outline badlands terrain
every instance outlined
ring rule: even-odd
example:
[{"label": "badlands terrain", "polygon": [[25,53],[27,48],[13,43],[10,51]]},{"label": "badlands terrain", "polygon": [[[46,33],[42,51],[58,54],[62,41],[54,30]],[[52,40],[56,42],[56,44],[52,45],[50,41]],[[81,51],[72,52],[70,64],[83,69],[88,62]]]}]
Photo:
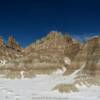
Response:
[{"label": "badlands terrain", "polygon": [[51,31],[47,36],[31,44],[25,48],[22,48],[18,43],[13,36],[9,37],[8,41],[6,44],[1,36],[0,38],[0,100],[81,100],[100,100],[100,36],[91,37],[87,40],[85,42],[81,42],[73,38],[67,34],[62,34],[61,32]]}]

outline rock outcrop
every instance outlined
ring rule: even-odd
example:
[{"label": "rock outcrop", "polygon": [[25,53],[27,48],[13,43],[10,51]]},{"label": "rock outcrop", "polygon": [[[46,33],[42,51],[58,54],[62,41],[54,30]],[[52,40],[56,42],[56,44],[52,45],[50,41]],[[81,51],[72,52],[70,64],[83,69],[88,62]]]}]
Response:
[{"label": "rock outcrop", "polygon": [[[45,37],[33,43],[26,48],[22,50],[22,49],[16,41],[12,36],[9,38],[8,45],[3,45],[3,41],[2,38],[0,39],[2,47],[1,45],[0,50],[1,59],[3,56],[5,59],[11,57],[12,59],[5,65],[7,66],[0,67],[1,68],[5,69],[6,68],[10,70],[10,69],[14,71],[22,71],[24,70],[28,76],[30,72],[32,75],[38,73],[52,73],[52,72],[57,70],[58,69],[62,69],[63,67],[67,68],[67,71],[64,73],[65,75],[70,73],[81,67],[83,63],[86,63],[83,73],[86,72],[87,74],[94,75],[98,75],[96,74],[100,73],[100,39],[99,35],[98,37],[91,38],[85,42],[84,43],[80,43],[80,42],[72,38],[68,35],[64,35],[60,32],[52,31]],[[4,51],[5,49],[5,53]],[[67,65],[66,63],[67,61]],[[17,56],[19,57],[16,57]]]},{"label": "rock outcrop", "polygon": [[[64,64],[64,59],[67,55],[69,58],[69,59],[73,59],[73,58],[78,52],[80,48],[80,43],[76,42],[78,41],[73,41],[73,40],[70,36],[66,35],[63,35],[62,33],[54,31],[50,32],[45,38],[43,38],[37,42],[37,41],[25,49],[25,54],[28,55],[26,54],[33,56],[34,56],[35,53],[37,55],[39,59],[37,60],[42,59],[40,60],[48,63],[59,63],[59,65],[62,64]],[[32,57],[35,58],[37,57]]]},{"label": "rock outcrop", "polygon": [[[86,41],[81,47],[80,51],[77,54],[75,57],[73,62],[74,62],[73,65],[75,65],[74,67],[75,68],[75,66],[78,68],[79,68],[79,66],[81,63],[86,62],[86,67],[85,68],[87,70],[95,71],[95,69],[97,69],[100,70],[100,37],[99,36],[97,37],[92,38]],[[76,62],[76,65],[75,65]]]},{"label": "rock outcrop", "polygon": [[3,39],[0,35],[0,45],[1,47],[4,43]]},{"label": "rock outcrop", "polygon": [[13,36],[10,36],[8,42],[8,46],[12,48],[20,51],[21,50],[21,46],[18,44]]},{"label": "rock outcrop", "polygon": [[[23,55],[21,51],[21,47],[19,46],[18,45],[15,40],[14,38],[10,37],[9,39],[9,43],[5,43],[2,37],[0,37],[0,62],[2,60],[11,61],[17,58],[22,56]],[[9,44],[9,45],[8,46],[8,44]]]}]

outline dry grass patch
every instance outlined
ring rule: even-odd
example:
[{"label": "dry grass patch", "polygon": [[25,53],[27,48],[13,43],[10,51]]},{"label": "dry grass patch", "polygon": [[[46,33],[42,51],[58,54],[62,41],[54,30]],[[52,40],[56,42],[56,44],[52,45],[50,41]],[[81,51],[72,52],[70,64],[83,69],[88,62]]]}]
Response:
[{"label": "dry grass patch", "polygon": [[59,85],[58,85],[52,89],[55,90],[59,90],[61,92],[69,92],[73,91],[74,92],[78,91],[77,87],[76,87],[72,84],[61,84]]}]

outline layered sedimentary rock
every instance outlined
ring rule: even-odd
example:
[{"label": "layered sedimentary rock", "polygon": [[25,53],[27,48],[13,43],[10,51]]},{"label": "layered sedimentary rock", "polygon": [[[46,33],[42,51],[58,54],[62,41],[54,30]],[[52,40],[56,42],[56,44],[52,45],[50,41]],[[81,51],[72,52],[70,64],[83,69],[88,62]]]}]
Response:
[{"label": "layered sedimentary rock", "polygon": [[[5,69],[10,70],[10,73],[15,71],[19,71],[18,73],[21,71],[25,71],[25,75],[28,76],[38,73],[38,74],[42,74],[45,73],[45,74],[54,72],[55,71],[58,69],[63,69],[64,66],[67,69],[64,75],[69,74],[78,69],[82,66],[83,63],[85,63],[85,67],[83,73],[85,72],[91,75],[95,75],[99,73],[100,67],[100,38],[99,36],[91,38],[85,42],[83,43],[80,42],[72,38],[68,35],[64,35],[60,32],[52,31],[45,37],[33,43],[26,48],[23,49],[21,48],[13,37],[10,37],[7,45],[5,44],[3,44],[3,42],[2,37],[0,40],[2,45],[0,48],[0,59],[7,59],[9,58],[11,60],[7,60],[8,62],[0,68],[1,69]],[[4,51],[5,49],[5,53]]]}]

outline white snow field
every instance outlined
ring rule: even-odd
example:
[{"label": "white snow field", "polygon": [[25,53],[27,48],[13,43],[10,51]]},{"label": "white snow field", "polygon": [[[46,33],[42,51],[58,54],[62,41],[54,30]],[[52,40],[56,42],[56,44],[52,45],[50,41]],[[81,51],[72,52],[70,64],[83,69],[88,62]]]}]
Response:
[{"label": "white snow field", "polygon": [[77,73],[81,71],[84,68],[85,64],[83,64],[81,68],[78,70],[77,70],[70,75],[66,76],[63,76],[63,74],[65,70],[64,67],[62,71],[60,69],[56,72],[51,74],[52,75],[35,75],[37,76],[30,79],[26,78],[24,78],[23,73],[25,72],[21,72],[22,78],[23,79],[6,79],[1,77],[0,80],[0,100],[100,100],[100,87],[98,86],[85,87],[84,85],[80,87],[78,84],[77,86],[80,91],[79,92],[63,93],[62,93],[57,90],[52,90],[56,85],[63,84],[72,84],[75,80],[76,76],[77,78]]}]

